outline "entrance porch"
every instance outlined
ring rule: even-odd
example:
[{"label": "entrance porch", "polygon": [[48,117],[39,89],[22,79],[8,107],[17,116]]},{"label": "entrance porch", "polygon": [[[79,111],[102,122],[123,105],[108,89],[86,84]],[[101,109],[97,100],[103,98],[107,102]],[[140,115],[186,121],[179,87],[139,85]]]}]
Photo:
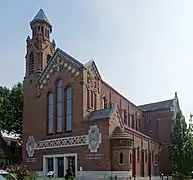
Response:
[{"label": "entrance porch", "polygon": [[43,173],[45,177],[49,171],[54,171],[54,177],[59,178],[60,178],[64,177],[68,168],[71,168],[73,173],[76,178],[77,174],[77,153],[72,153],[68,154],[57,154],[47,155],[43,155]]}]

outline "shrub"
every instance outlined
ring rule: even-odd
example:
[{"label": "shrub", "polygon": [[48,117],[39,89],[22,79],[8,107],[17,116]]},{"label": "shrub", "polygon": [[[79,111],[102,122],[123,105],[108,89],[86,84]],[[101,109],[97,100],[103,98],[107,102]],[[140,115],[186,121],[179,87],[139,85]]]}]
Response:
[{"label": "shrub", "polygon": [[28,180],[37,180],[38,177],[38,173],[34,172],[29,172],[28,176]]},{"label": "shrub", "polygon": [[19,180],[23,180],[27,177],[29,176],[29,172],[27,171],[26,166],[25,166],[19,165],[21,166],[13,166],[9,168],[6,169],[7,172],[14,174],[16,174],[16,178]]},{"label": "shrub", "polygon": [[65,180],[74,180],[74,178],[73,173],[71,168],[68,168],[66,171]]}]

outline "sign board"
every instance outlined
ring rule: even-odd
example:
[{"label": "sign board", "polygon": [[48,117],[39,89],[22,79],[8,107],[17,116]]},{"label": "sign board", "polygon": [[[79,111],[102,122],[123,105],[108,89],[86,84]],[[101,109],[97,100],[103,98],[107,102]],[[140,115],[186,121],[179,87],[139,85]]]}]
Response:
[{"label": "sign board", "polygon": [[53,177],[54,175],[54,171],[50,171],[47,173],[47,177]]},{"label": "sign board", "polygon": [[28,158],[27,157],[26,162],[36,162],[36,158]]}]

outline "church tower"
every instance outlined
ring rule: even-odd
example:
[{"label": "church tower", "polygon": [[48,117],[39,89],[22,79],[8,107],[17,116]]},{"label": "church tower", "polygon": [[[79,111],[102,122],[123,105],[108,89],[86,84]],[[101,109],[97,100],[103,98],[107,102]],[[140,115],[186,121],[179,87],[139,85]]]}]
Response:
[{"label": "church tower", "polygon": [[38,77],[44,69],[49,61],[55,50],[55,44],[54,40],[50,41],[50,35],[52,32],[52,27],[45,14],[43,10],[44,9],[40,9],[36,16],[34,18],[30,23],[31,31],[32,29],[32,34],[31,39],[29,35],[26,40],[27,46],[26,63],[26,72],[25,77],[31,77],[33,76]]}]

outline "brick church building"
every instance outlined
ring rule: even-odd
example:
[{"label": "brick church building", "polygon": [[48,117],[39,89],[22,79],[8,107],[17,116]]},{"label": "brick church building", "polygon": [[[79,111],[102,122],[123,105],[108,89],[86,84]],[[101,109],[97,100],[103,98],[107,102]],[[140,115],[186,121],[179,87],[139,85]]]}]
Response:
[{"label": "brick church building", "polygon": [[138,106],[131,102],[103,80],[94,61],[90,61],[84,64],[66,53],[61,49],[56,47],[55,41],[50,39],[50,35],[52,32],[52,26],[41,8],[30,24],[32,35],[27,37],[26,41],[27,45],[26,62],[26,73],[24,79],[24,101],[23,124],[23,162],[27,165],[28,169],[36,171],[42,176],[46,176],[49,171],[54,171],[54,177],[63,177],[67,169],[71,168],[76,177],[106,177],[108,178],[117,176],[122,177],[137,176],[135,177],[158,176],[160,172],[166,173],[170,173],[171,169],[168,157],[167,145],[170,143],[170,137],[172,130],[172,123],[176,114],[180,110],[177,92],[172,99],[164,101]]}]

